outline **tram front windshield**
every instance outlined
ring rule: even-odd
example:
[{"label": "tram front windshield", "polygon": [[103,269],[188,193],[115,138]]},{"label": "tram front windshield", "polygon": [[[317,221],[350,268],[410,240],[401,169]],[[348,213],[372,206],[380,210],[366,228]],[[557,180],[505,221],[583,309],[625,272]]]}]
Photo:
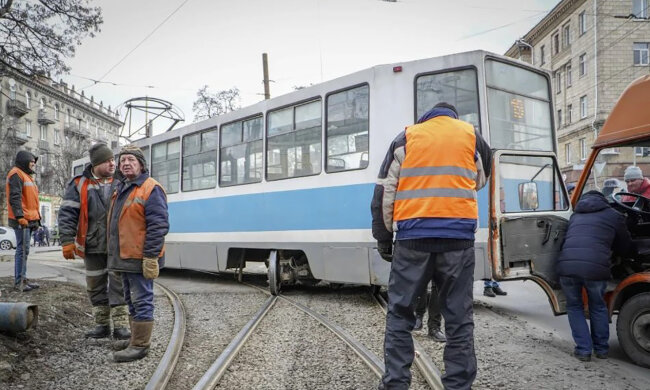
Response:
[{"label": "tram front windshield", "polygon": [[494,60],[488,59],[485,65],[487,92],[488,118],[490,138],[490,144],[493,149],[529,150],[542,151],[551,151],[555,152],[554,148],[551,112],[550,91],[548,79],[541,74],[513,65]]}]

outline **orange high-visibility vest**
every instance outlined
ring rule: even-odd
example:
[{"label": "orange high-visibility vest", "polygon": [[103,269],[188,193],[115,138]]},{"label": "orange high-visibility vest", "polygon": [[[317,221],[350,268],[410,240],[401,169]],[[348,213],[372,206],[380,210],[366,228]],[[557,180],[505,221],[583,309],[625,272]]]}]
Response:
[{"label": "orange high-visibility vest", "polygon": [[10,189],[9,180],[14,174],[18,174],[23,183],[22,192],[22,205],[23,217],[29,221],[36,221],[41,219],[40,215],[38,195],[38,189],[31,176],[19,168],[14,166],[9,172],[6,179],[6,193],[8,214],[8,218],[15,220],[16,218],[10,203]]},{"label": "orange high-visibility vest", "polygon": [[[158,186],[164,191],[163,187],[154,179],[149,176],[142,185],[132,190],[122,208],[118,221],[118,228],[120,251],[120,258],[125,259],[142,259],[146,233],[145,204],[154,188]],[[112,194],[111,210],[117,197],[117,190]],[[157,257],[162,257],[165,251],[165,245]],[[112,216],[112,209],[108,214]]]},{"label": "orange high-visibility vest", "polygon": [[89,186],[94,186],[94,189],[99,190],[100,184],[94,179],[91,180],[84,176],[81,176],[74,179],[77,190],[80,196],[80,210],[77,228],[77,234],[75,238],[75,253],[82,258],[85,258],[85,244],[87,236],[88,226],[88,190]]},{"label": "orange high-visibility vest", "polygon": [[417,218],[454,218],[477,219],[479,214],[476,196],[476,185],[477,169],[475,161],[476,137],[472,124],[446,116],[439,116],[422,123],[411,126],[406,129],[406,155],[401,167],[394,207],[394,222]]}]

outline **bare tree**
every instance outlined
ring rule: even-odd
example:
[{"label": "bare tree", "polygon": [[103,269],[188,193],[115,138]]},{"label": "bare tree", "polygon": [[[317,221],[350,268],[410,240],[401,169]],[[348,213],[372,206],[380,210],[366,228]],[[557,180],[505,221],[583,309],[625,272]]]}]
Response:
[{"label": "bare tree", "polygon": [[227,90],[218,91],[215,93],[208,91],[208,85],[205,85],[197,91],[197,100],[194,101],[192,109],[195,115],[194,122],[206,119],[232,111],[239,109],[240,93],[239,89],[235,87]]},{"label": "bare tree", "polygon": [[77,136],[73,137],[65,137],[64,141],[64,145],[61,149],[60,153],[51,153],[47,155],[48,163],[44,164],[40,174],[41,183],[39,185],[43,192],[59,196],[63,196],[66,186],[72,178],[72,165],[73,161],[86,156],[91,144],[89,140],[82,136]]},{"label": "bare tree", "polygon": [[[9,115],[0,115],[0,175],[2,175],[2,179],[4,179],[14,164],[17,151],[21,143],[16,139],[17,125],[17,119]],[[6,206],[6,189],[3,184],[0,188],[0,221],[5,221]]]},{"label": "bare tree", "polygon": [[56,75],[69,72],[69,67],[65,64],[64,59],[73,57],[75,53],[75,47],[87,36],[93,37],[103,22],[100,7],[88,7],[89,0],[5,0],[0,2],[0,63],[21,71],[29,75],[42,74],[51,74]]}]

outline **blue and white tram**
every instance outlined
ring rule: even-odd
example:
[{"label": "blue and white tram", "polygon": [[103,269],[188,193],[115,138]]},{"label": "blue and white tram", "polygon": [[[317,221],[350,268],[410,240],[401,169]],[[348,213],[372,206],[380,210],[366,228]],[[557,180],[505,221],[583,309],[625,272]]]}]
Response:
[{"label": "blue and white tram", "polygon": [[[269,261],[271,288],[300,281],[386,285],[390,266],[378,256],[371,232],[370,202],[377,174],[389,145],[397,133],[438,102],[445,101],[456,106],[462,119],[476,126],[494,149],[534,150],[555,152],[550,81],[548,74],[519,61],[482,51],[473,51],[434,58],[377,66],[252,105],[248,107],[136,142],[149,158],[151,174],[167,189],[171,227],[167,238],[166,267],[218,272],[243,267],[250,261]],[[490,277],[491,269],[488,259],[488,186],[479,193],[480,218],[476,244],[476,278]]]}]

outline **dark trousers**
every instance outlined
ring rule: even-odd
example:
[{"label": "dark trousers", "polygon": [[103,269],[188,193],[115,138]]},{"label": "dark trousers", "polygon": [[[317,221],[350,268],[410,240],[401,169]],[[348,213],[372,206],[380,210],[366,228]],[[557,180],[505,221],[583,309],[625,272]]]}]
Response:
[{"label": "dark trousers", "polygon": [[446,389],[470,389],[476,375],[476,362],[473,333],[473,279],[475,258],[473,247],[468,249],[438,253],[423,252],[405,248],[398,241],[395,245],[388,290],[388,308],[384,346],[384,353],[386,371],[382,379],[386,389],[408,389],[411,379],[410,368],[414,358],[414,348],[411,334],[415,321],[415,298],[423,293],[428,282],[432,280],[438,288],[442,315],[445,321],[445,331],[447,339],[444,352],[445,373],[441,379]]},{"label": "dark trousers", "polygon": [[417,302],[415,312],[418,317],[422,318],[427,310],[428,312],[428,322],[427,320],[428,330],[440,329],[442,317],[441,315],[440,306],[438,295],[438,290],[436,287],[435,283],[431,283],[431,289],[430,293],[425,290],[425,292],[417,298]]},{"label": "dark trousers", "polygon": [[142,273],[121,272],[124,289],[124,296],[129,309],[129,314],[133,320],[137,322],[146,321],[153,321],[154,317],[154,304],[153,279],[146,279]]},{"label": "dark trousers", "polygon": [[20,283],[26,279],[26,266],[30,245],[30,232],[28,228],[14,228],[16,240],[15,261],[15,278],[14,282],[17,287]]},{"label": "dark trousers", "polygon": [[86,287],[88,295],[93,306],[110,306],[112,307],[125,304],[122,278],[113,272],[109,272],[107,268],[107,254],[95,254],[85,253],[84,263],[86,271]]},{"label": "dark trousers", "polygon": [[[607,354],[609,349],[608,343],[609,335],[609,316],[607,307],[604,298],[604,294],[606,289],[607,281],[603,281],[587,280],[582,278],[561,276],[560,281],[561,288],[565,294],[567,303],[567,312],[573,338],[576,344],[575,353],[584,356],[590,356],[593,350],[599,354]],[[587,293],[591,330],[586,321],[582,296],[582,292],[583,286]]]}]

